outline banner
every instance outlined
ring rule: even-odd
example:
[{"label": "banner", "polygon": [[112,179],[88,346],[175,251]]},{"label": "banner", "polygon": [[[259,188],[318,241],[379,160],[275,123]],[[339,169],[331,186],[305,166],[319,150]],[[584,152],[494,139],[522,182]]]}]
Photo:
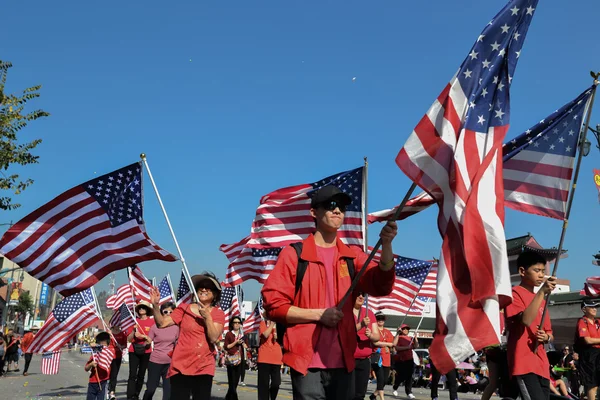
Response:
[{"label": "banner", "polygon": [[48,286],[46,283],[42,283],[42,287],[40,292],[39,305],[47,305],[48,295]]},{"label": "banner", "polygon": [[594,169],[594,182],[596,185],[596,189],[598,189],[598,202],[600,202],[600,170]]}]

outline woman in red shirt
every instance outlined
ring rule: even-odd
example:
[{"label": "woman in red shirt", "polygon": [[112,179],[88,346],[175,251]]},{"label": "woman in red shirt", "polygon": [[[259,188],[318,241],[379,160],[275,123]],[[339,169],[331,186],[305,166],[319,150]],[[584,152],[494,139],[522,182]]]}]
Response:
[{"label": "woman in red shirt", "polygon": [[224,312],[217,307],[221,294],[221,287],[214,274],[206,272],[204,274],[192,276],[191,280],[199,299],[200,303],[183,304],[176,308],[171,315],[161,315],[158,305],[160,298],[160,294],[157,288],[151,288],[151,298],[154,305],[154,315],[157,326],[163,328],[173,325],[179,325],[179,338],[174,350],[167,378],[170,378],[172,399],[189,399],[191,394],[194,400],[210,400],[212,383],[216,368],[215,364],[216,350],[215,345],[222,335],[224,322]]},{"label": "woman in red shirt", "polygon": [[274,400],[277,396],[281,382],[281,378],[282,352],[281,347],[277,341],[276,322],[265,319],[259,325],[260,343],[257,362],[258,366],[258,400]]},{"label": "woman in red shirt", "polygon": [[144,383],[144,379],[149,362],[150,355],[152,351],[151,345],[151,341],[148,336],[150,329],[155,323],[152,316],[153,305],[145,301],[141,301],[135,306],[135,311],[138,316],[135,327],[129,335],[127,340],[132,342],[129,348],[129,377],[127,387],[127,399],[138,399]]},{"label": "woman in red shirt", "polygon": [[[394,346],[394,336],[390,331],[384,328],[386,317],[384,314],[380,312],[376,314],[377,326],[380,339],[373,345],[379,348],[380,354],[380,362],[372,363],[373,368],[376,374],[377,380],[377,387],[375,392],[370,395],[370,399],[373,400],[378,396],[383,400],[384,400],[384,388],[389,376],[391,364],[391,350]],[[374,361],[372,357],[372,362]]]},{"label": "woman in red shirt", "polygon": [[228,382],[229,387],[225,399],[228,400],[237,400],[238,398],[236,390],[239,382],[242,370],[244,367],[242,360],[244,356],[245,347],[247,346],[245,338],[241,330],[242,321],[239,316],[235,316],[230,319],[229,330],[225,336],[224,347],[226,354],[226,358]]}]

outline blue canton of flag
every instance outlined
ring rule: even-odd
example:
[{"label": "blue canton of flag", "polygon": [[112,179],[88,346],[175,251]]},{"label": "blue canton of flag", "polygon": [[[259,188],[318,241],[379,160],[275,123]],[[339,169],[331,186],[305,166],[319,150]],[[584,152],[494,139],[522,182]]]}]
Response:
[{"label": "blue canton of flag", "polygon": [[397,277],[404,279],[414,286],[417,293],[425,280],[433,263],[429,261],[418,260],[399,256],[395,266],[395,272]]},{"label": "blue canton of flag", "polygon": [[177,292],[177,305],[184,303],[191,303],[193,295],[188,284],[183,271],[182,272]]},{"label": "blue canton of flag", "polygon": [[224,311],[228,310],[231,306],[232,304],[233,298],[236,294],[237,286],[235,287],[224,287],[222,290],[221,294],[221,298],[219,307]]},{"label": "blue canton of flag", "polygon": [[[529,2],[515,2],[513,8],[506,12],[498,14],[496,18],[490,22],[480,35],[468,56],[460,67],[457,77],[464,92],[469,105],[463,127],[471,131],[487,133],[489,127],[508,125],[510,119],[509,98],[508,88],[511,84],[518,59],[520,56],[523,43],[535,10],[533,6],[537,4],[536,0]],[[524,7],[523,3],[530,3],[526,9],[521,9],[517,6]]]},{"label": "blue canton of flag", "polygon": [[319,189],[324,186],[331,185],[335,185],[343,192],[350,196],[353,202],[346,208],[346,212],[361,212],[362,199],[363,167],[333,175],[311,184],[313,189],[308,191],[307,194],[310,198]]},{"label": "blue canton of flag", "polygon": [[165,276],[161,281],[158,287],[158,288],[160,295],[160,303],[168,301],[171,301],[173,297],[172,294],[170,286],[168,280],[169,279]]},{"label": "blue canton of flag", "polygon": [[56,306],[52,312],[56,320],[61,323],[63,322],[78,310],[87,305],[94,303],[94,298],[91,292],[91,289],[87,289],[79,293],[65,298],[58,304]]}]

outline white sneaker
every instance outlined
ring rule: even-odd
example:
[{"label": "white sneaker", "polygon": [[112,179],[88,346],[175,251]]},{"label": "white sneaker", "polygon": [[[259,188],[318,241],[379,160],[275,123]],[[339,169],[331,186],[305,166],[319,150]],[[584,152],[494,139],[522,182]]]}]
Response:
[{"label": "white sneaker", "polygon": [[398,397],[398,393],[396,389],[395,391],[394,389],[393,394],[395,397]]},{"label": "white sneaker", "polygon": [[[241,386],[245,386],[247,385],[243,382],[241,382]],[[414,396],[413,397],[414,399]]]},{"label": "white sneaker", "polygon": [[408,398],[412,400],[416,398],[415,397],[412,393],[408,395]]}]

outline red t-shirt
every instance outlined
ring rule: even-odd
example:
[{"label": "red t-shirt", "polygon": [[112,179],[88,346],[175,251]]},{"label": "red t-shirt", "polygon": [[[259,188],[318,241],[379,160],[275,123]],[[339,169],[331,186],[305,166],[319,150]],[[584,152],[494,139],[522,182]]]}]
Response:
[{"label": "red t-shirt", "polygon": [[[600,338],[600,323],[597,318],[592,323],[585,317],[578,319],[576,337],[578,339],[586,337],[595,338]],[[596,348],[600,348],[600,344],[596,344],[591,346],[591,347]],[[582,342],[581,345],[584,346],[589,347],[589,346]]]},{"label": "red t-shirt", "polygon": [[[138,318],[136,319],[137,323],[135,326],[136,332],[141,333],[148,336],[150,331],[151,327],[155,325],[155,321],[153,317],[149,317],[143,320]],[[133,344],[146,344],[146,340],[138,338],[134,336],[132,343],[129,347],[129,352],[134,352]],[[144,353],[152,353],[152,347],[150,346]],[[142,328],[140,331],[140,327]]]},{"label": "red t-shirt", "polygon": [[259,326],[260,344],[258,351],[258,357],[257,362],[266,364],[281,365],[282,363],[282,352],[281,347],[275,338],[276,328],[273,328],[270,334],[266,339],[263,334],[267,329],[267,324],[263,321],[261,321]]},{"label": "red t-shirt", "polygon": [[[92,367],[89,372],[90,372],[89,383],[96,383],[105,381],[109,379],[110,373],[110,368],[106,370],[98,366],[99,367]],[[92,361],[94,357],[90,357],[88,361],[88,363]],[[98,372],[98,377],[96,377],[96,369]]]},{"label": "red t-shirt", "polygon": [[[362,327],[357,333],[358,340],[357,341],[357,347],[354,354],[354,359],[364,359],[368,357],[372,354],[373,348],[371,340],[365,335],[366,327]],[[359,316],[354,315],[355,324],[359,324],[359,318],[361,322],[365,317],[365,307],[361,307],[359,311]],[[368,317],[371,325],[376,321],[376,318],[373,312],[369,309],[368,313]],[[372,325],[368,328],[372,330]]]},{"label": "red t-shirt", "polygon": [[28,353],[28,348],[34,338],[34,336],[32,332],[27,332],[29,333],[25,333],[25,334],[21,340],[21,348],[24,353]]},{"label": "red t-shirt", "polygon": [[[537,342],[536,333],[541,320],[544,306],[544,302],[541,304],[535,319],[530,326],[525,326],[521,321],[521,315],[533,300],[536,294],[521,286],[515,286],[512,290],[513,301],[506,309],[505,316],[506,314],[508,337],[507,348],[509,371],[511,376],[532,373],[550,380],[549,369],[549,363],[543,343]],[[547,315],[544,322],[543,329],[547,334],[552,334],[550,315]],[[537,353],[533,352],[537,347]]]},{"label": "red t-shirt", "polygon": [[[391,367],[391,347],[382,347],[380,349],[382,361],[382,367]],[[388,330],[384,328],[385,329],[380,330],[380,342],[393,343],[394,338],[392,333]]]},{"label": "red t-shirt", "polygon": [[113,343],[115,350],[115,358],[118,359],[122,358],[122,349],[125,349],[127,346],[127,338],[129,334],[129,331],[122,331],[114,335],[113,333],[113,335],[117,343],[120,347]]},{"label": "red t-shirt", "polygon": [[[313,368],[327,369],[332,368],[345,368],[342,350],[338,331],[338,327],[332,328],[328,328],[322,325],[320,335],[316,344],[315,353],[308,367]],[[317,246],[317,257],[323,263],[326,280],[326,308],[330,308],[336,306],[334,296],[335,291],[334,286],[334,266],[335,262],[338,258],[337,253],[337,247],[324,248]]]},{"label": "red t-shirt", "polygon": [[[208,342],[207,337],[206,326],[204,318],[195,314],[190,308],[190,304],[184,304],[176,308],[171,315],[173,322],[179,326],[179,337],[172,356],[172,359],[167,378],[177,374],[193,376],[202,375],[207,375],[214,376],[215,372],[215,360],[216,350],[214,344]],[[212,307],[211,314],[213,323],[224,325],[225,319],[223,311],[217,307]]]},{"label": "red t-shirt", "polygon": [[413,339],[412,343],[411,342],[412,338],[407,335],[400,335],[398,338],[397,347],[405,347],[411,345],[411,349],[405,350],[399,350],[394,357],[395,361],[404,361],[413,360],[412,348],[416,345]]}]

